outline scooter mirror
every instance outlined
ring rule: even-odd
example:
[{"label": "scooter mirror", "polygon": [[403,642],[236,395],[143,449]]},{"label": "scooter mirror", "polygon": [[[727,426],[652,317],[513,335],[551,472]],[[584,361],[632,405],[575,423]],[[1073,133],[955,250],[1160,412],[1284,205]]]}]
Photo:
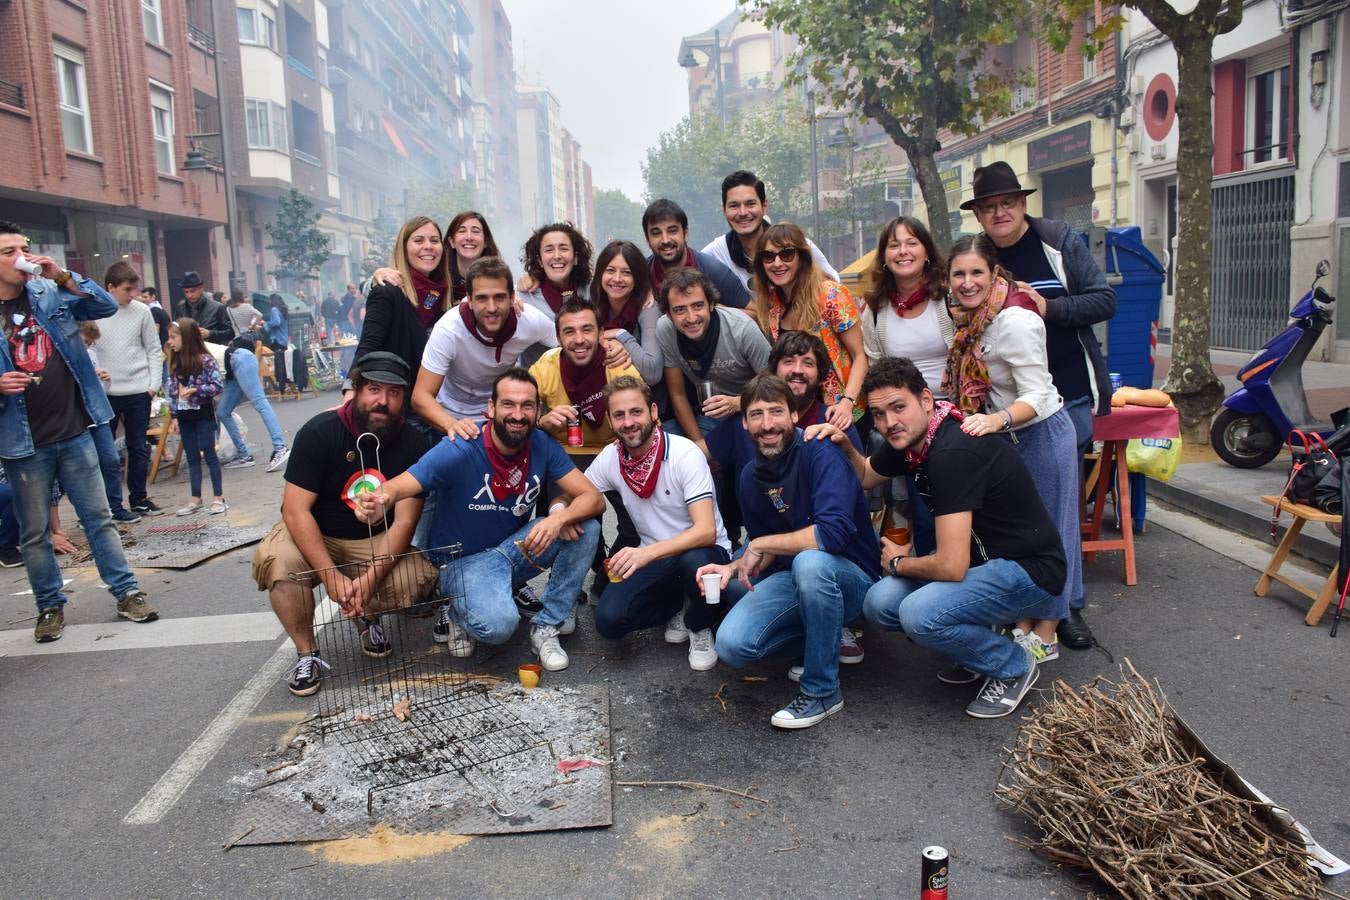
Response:
[{"label": "scooter mirror", "polygon": [[1328,260],[1322,259],[1316,265],[1315,271],[1317,278],[1326,277],[1330,272],[1330,266]]}]

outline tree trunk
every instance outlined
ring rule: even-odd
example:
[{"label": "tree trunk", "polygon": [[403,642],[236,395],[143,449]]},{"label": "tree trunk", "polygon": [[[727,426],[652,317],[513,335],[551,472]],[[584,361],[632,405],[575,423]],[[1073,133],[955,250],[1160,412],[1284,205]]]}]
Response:
[{"label": "tree trunk", "polygon": [[1212,136],[1211,69],[1213,33],[1202,27],[1193,32],[1171,36],[1178,59],[1177,113],[1179,136],[1177,163],[1179,212],[1171,363],[1164,389],[1171,394],[1179,412],[1185,440],[1207,444],[1209,421],[1224,397],[1224,388],[1213,372],[1210,357],[1210,325]]},{"label": "tree trunk", "polygon": [[945,253],[952,243],[952,239],[946,190],[942,183],[934,154],[918,148],[905,147],[906,153],[925,202],[929,227],[935,242],[940,250]]}]

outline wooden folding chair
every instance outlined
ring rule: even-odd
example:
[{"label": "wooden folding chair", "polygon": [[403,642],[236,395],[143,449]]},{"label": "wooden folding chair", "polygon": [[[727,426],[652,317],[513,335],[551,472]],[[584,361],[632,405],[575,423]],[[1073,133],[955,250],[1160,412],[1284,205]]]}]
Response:
[{"label": "wooden folding chair", "polygon": [[[161,465],[172,467],[173,475],[177,475],[183,456],[183,448],[178,435],[172,433],[171,428],[173,420],[171,416],[161,415],[147,431],[147,438],[155,441],[148,478],[149,484],[155,484]],[[171,462],[164,462],[167,447],[171,440],[176,445]]]}]

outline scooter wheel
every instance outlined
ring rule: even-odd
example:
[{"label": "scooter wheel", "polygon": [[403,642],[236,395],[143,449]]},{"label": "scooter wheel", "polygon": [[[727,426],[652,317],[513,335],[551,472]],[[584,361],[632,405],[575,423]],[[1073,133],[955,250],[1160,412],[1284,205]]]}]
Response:
[{"label": "scooter wheel", "polygon": [[1267,464],[1277,456],[1282,445],[1281,436],[1277,434],[1272,422],[1265,415],[1258,413],[1244,413],[1226,408],[1220,411],[1213,421],[1210,432],[1211,445],[1219,457],[1228,464],[1238,468],[1258,468]]}]

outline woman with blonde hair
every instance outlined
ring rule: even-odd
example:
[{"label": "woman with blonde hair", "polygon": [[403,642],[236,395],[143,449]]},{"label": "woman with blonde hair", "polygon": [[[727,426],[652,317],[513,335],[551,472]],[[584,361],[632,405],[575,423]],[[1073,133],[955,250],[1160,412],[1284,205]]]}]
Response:
[{"label": "woman with blonde hair", "polygon": [[869,362],[885,358],[909,358],[917,367],[934,395],[942,399],[941,384],[955,329],[946,305],[947,287],[945,261],[926,226],[914,217],[903,216],[892,219],[881,230],[873,260],[865,277],[864,343]]},{"label": "woman with blonde hair", "polygon": [[440,229],[430,217],[416,216],[403,223],[392,250],[391,268],[400,274],[399,285],[388,281],[373,285],[367,298],[366,315],[354,360],[359,361],[368,351],[381,350],[395,352],[415,373],[420,366],[428,335],[432,327],[452,304],[448,261]]},{"label": "woman with blonde hair", "polygon": [[826,421],[842,430],[862,414],[859,394],[868,367],[859,311],[850,293],[843,285],[825,278],[814,262],[805,235],[795,224],[781,223],[768,226],[758,244],[754,260],[754,289],[753,308],[760,327],[774,344],[783,331],[796,330],[818,335],[826,345],[831,364],[829,372],[823,373],[820,382],[827,409]]}]

